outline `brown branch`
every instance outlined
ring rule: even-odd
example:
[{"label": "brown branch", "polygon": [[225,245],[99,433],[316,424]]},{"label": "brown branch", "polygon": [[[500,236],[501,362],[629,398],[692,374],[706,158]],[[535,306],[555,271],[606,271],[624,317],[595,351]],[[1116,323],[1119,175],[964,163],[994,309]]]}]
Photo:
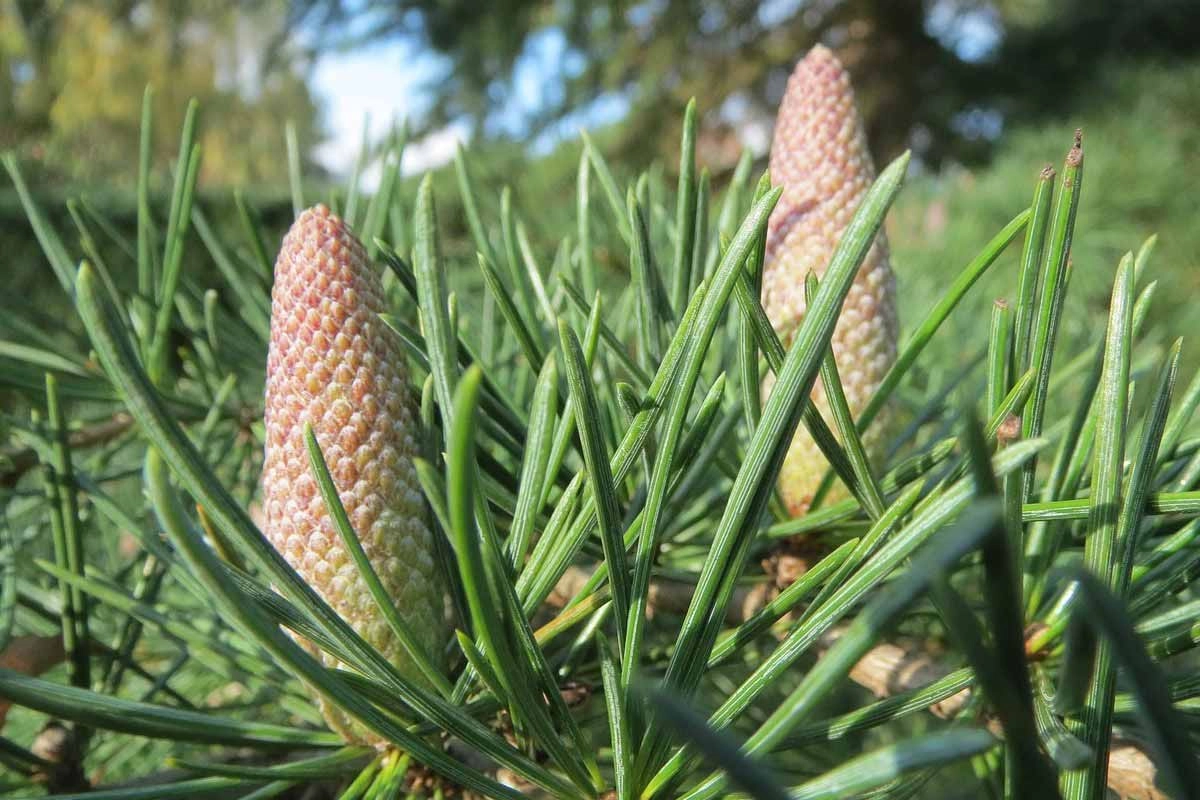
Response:
[{"label": "brown branch", "polygon": [[[71,448],[84,448],[96,446],[115,439],[127,431],[133,425],[133,418],[127,412],[119,412],[106,420],[71,431],[68,436],[68,442]],[[0,472],[0,487],[10,488],[16,484],[20,477],[38,463],[36,451],[30,447],[11,447],[0,450],[0,462],[7,462],[7,466]]]},{"label": "brown branch", "polygon": [[[885,698],[896,694],[925,686],[945,676],[949,671],[933,659],[919,652],[913,652],[892,643],[884,643],[871,649],[852,667],[849,677],[858,685],[869,690],[878,698]],[[970,689],[964,689],[958,693],[930,706],[929,711],[940,718],[949,719],[957,715],[966,705],[970,697]]]},{"label": "brown branch", "polygon": [[[42,635],[31,635],[12,637],[4,650],[0,652],[0,667],[26,675],[36,677],[63,661],[65,657],[65,651],[60,634]],[[4,725],[11,703],[6,699],[0,698],[0,729]]]},{"label": "brown branch", "polygon": [[1170,798],[1155,785],[1156,768],[1150,757],[1138,746],[1131,742],[1115,742],[1110,749],[1108,765],[1108,786],[1121,797],[1130,800],[1170,800]]},{"label": "brown branch", "polygon": [[[652,582],[648,592],[647,613],[650,618],[659,610],[682,614],[686,611],[695,587],[693,583],[661,578]],[[726,613],[726,621],[730,624],[737,624],[749,618],[768,602],[772,594],[771,587],[763,583],[736,589]],[[546,601],[550,607],[563,608],[576,597],[591,577],[592,571],[572,565],[561,577]]]}]

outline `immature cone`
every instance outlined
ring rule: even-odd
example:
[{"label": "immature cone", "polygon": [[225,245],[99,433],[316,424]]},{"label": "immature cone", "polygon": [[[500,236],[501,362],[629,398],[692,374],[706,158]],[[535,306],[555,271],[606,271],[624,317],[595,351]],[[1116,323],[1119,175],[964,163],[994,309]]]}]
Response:
[{"label": "immature cone", "polygon": [[[413,463],[417,449],[404,356],[398,339],[378,317],[385,309],[380,275],[349,228],[323,205],[302,212],[284,239],[275,267],[265,408],[266,444],[263,485],[266,536],[290,564],[364,639],[413,680],[422,678],[380,612],[334,527],[316,483],[304,440],[305,423],[311,424],[348,515],[370,561],[401,616],[435,664],[440,660],[447,632],[442,583],[435,559],[435,547]],[[375,741],[330,705],[321,704],[328,723],[352,741]]]},{"label": "immature cone", "polygon": [[[786,347],[791,343],[805,313],[805,279],[809,272],[822,276],[842,234],[876,176],[847,73],[832,52],[819,44],[798,64],[788,82],[776,123],[769,163],[771,182],[785,190],[770,219],[762,291],[763,307]],[[889,264],[885,236],[881,230],[862,265],[846,299],[831,342],[850,409],[857,417],[879,386],[883,377],[895,360],[898,323],[895,302],[895,280]],[[780,474],[780,491],[791,514],[805,513],[829,465],[805,428],[798,429]],[[865,438],[868,449],[877,451],[882,427],[877,419]],[[813,392],[813,400],[828,420],[826,396],[819,382]],[[764,394],[769,393],[774,379],[764,381]]]}]

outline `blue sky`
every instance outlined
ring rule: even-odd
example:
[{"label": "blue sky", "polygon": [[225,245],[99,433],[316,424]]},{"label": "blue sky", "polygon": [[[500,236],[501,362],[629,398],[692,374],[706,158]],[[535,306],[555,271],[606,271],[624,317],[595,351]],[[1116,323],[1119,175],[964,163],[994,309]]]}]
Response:
[{"label": "blue sky", "polygon": [[[349,172],[361,146],[364,124],[372,142],[385,136],[393,122],[420,118],[429,108],[429,99],[421,84],[437,79],[448,67],[447,61],[412,39],[400,38],[345,52],[325,53],[315,64],[311,85],[322,104],[328,139],[315,151],[316,160],[336,175]],[[545,102],[553,102],[561,94],[561,77],[576,74],[583,67],[582,58],[568,47],[561,31],[551,28],[534,34],[518,60],[501,110],[487,120],[488,133],[525,136],[524,120]],[[626,98],[612,92],[564,118],[530,142],[533,153],[544,153],[560,141],[577,135],[579,128],[607,124],[620,119],[629,110]],[[469,125],[459,121],[407,146],[402,169],[408,175],[445,163],[452,156],[457,143],[467,141]],[[380,169],[378,164],[364,176],[368,189],[378,180]]]},{"label": "blue sky", "polygon": [[[312,87],[323,105],[327,139],[315,152],[316,159],[334,174],[344,174],[349,171],[360,149],[365,124],[369,139],[376,141],[385,136],[393,123],[421,116],[428,107],[428,99],[419,88],[421,83],[436,75],[442,67],[440,59],[408,40],[397,39],[348,52],[328,53],[320,57],[313,72]],[[403,166],[406,172],[415,172],[443,162],[454,153],[455,143],[466,138],[465,126],[448,129],[409,146]],[[379,179],[377,166],[366,178],[369,184]]]},{"label": "blue sky", "polygon": [[[315,64],[311,85],[323,105],[328,138],[314,153],[318,161],[334,174],[348,174],[359,151],[365,122],[370,140],[381,140],[394,122],[420,118],[428,109],[430,101],[421,84],[440,78],[450,67],[448,60],[430,51],[415,36],[396,38],[349,51],[324,53]],[[583,57],[569,47],[561,30],[552,27],[533,33],[516,64],[511,84],[500,85],[500,109],[485,122],[487,132],[526,137],[525,120],[545,103],[556,103],[561,97],[563,78],[576,75],[584,66]],[[949,0],[933,4],[926,22],[929,31],[967,60],[983,58],[998,43],[999,29],[987,9],[963,9]],[[628,99],[616,92],[605,94],[587,106],[568,115],[531,140],[530,150],[535,155],[547,152],[558,142],[575,137],[581,127],[589,128],[617,122],[629,111]],[[469,126],[461,120],[407,146],[402,167],[404,174],[417,173],[449,161],[458,142],[467,142]],[[767,0],[759,13],[788,15],[794,13],[797,0]],[[992,135],[998,134],[999,119],[977,120],[973,117],[964,123],[979,123]],[[381,169],[378,163],[363,176],[368,190],[377,183]]]}]

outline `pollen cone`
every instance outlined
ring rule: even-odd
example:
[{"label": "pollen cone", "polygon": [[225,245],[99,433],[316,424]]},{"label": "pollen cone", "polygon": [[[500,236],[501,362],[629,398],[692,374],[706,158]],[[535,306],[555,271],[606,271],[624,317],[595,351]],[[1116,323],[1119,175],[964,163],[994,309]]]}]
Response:
[{"label": "pollen cone", "polygon": [[[805,314],[805,280],[809,271],[821,278],[838,242],[876,176],[847,72],[829,49],[817,45],[798,64],[788,82],[776,122],[769,162],[771,184],[783,187],[783,194],[770,219],[762,291],[763,307],[785,346],[789,346]],[[895,304],[895,279],[890,267],[885,236],[881,230],[860,269],[846,299],[831,342],[850,410],[858,416],[895,360],[898,322]],[[791,514],[805,514],[829,465],[805,428],[798,429],[780,474],[780,492]],[[887,420],[878,418],[866,435],[867,452],[877,458]],[[813,400],[828,420],[826,395],[819,380],[813,392]],[[774,383],[769,376],[762,388],[766,396]],[[834,494],[846,492],[840,484]]]},{"label": "pollen cone", "polygon": [[[435,546],[413,462],[418,449],[404,356],[398,339],[378,317],[385,309],[380,274],[345,223],[322,205],[303,211],[285,237],[275,265],[265,408],[266,446],[263,479],[265,534],[287,561],[364,639],[413,680],[423,680],[380,612],[333,525],[316,483],[304,441],[305,423],[311,424],[351,522],[372,565],[401,616],[434,663],[440,663],[447,633],[443,583],[435,557]],[[354,742],[375,742],[373,736],[325,703],[321,709],[332,727]],[[335,666],[334,659],[323,654],[326,665]]]}]

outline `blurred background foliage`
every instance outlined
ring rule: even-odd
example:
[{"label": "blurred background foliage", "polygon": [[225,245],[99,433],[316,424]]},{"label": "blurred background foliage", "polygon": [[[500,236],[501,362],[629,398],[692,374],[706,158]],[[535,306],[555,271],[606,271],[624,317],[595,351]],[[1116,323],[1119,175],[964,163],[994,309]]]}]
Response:
[{"label": "blurred background foliage", "polygon": [[15,149],[25,162],[42,168],[35,179],[40,189],[63,184],[133,185],[132,156],[137,153],[142,93],[149,83],[156,91],[153,152],[161,164],[176,151],[178,132],[189,99],[196,98],[213,124],[203,126],[204,184],[278,184],[286,180],[286,163],[280,157],[280,120],[294,119],[305,151],[319,140],[319,109],[296,62],[281,63],[268,70],[256,71],[263,27],[285,10],[279,2],[252,4],[223,0],[134,2],[110,0],[6,0],[0,7],[0,149]]},{"label": "blurred background foliage", "polygon": [[[154,85],[156,192],[167,190],[178,127],[189,97],[201,103],[201,203],[216,225],[237,225],[231,189],[243,190],[271,226],[281,229],[289,222],[283,120],[293,120],[307,179],[329,178],[315,152],[330,139],[332,98],[319,95],[312,78],[318,60],[404,40],[422,80],[409,124],[414,142],[452,130],[467,137],[482,186],[510,184],[533,237],[553,242],[572,225],[571,204],[545,200],[572,196],[581,127],[587,126],[627,179],[655,161],[672,178],[682,106],[695,95],[702,113],[698,156],[721,188],[745,147],[764,169],[773,111],[794,63],[815,41],[834,47],[852,74],[877,161],[912,147],[918,173],[888,221],[903,294],[924,299],[1023,203],[1038,165],[1060,161],[1075,126],[1085,130],[1089,167],[1081,223],[1088,235],[1076,243],[1075,309],[1067,331],[1088,336],[1107,297],[1106,278],[1120,254],[1157,231],[1165,274],[1163,317],[1185,315],[1200,272],[1200,196],[1189,182],[1200,161],[1200,3],[1190,0],[663,0],[594,2],[549,0],[292,0],[0,0],[0,150],[15,150],[37,197],[66,224],[66,199],[75,198],[102,211],[118,230],[133,224],[138,121],[143,87]],[[0,243],[8,257],[11,292],[0,304],[37,298],[60,303],[10,183],[0,178]],[[449,169],[438,169],[447,250],[473,264]],[[995,298],[985,289],[972,294],[981,311]],[[194,247],[195,268],[208,268],[202,247]],[[439,165],[407,160],[407,172]]]}]

